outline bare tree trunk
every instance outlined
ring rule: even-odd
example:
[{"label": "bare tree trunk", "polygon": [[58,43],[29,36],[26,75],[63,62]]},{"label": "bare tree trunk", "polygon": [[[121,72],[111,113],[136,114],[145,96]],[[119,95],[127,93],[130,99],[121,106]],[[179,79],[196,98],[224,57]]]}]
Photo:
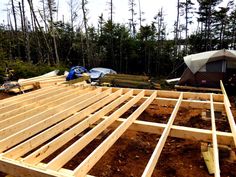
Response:
[{"label": "bare tree trunk", "polygon": [[18,1],[20,13],[21,21],[21,29],[23,33],[24,31],[24,23],[22,10],[20,1],[19,3]]},{"label": "bare tree trunk", "polygon": [[139,17],[140,29],[142,25],[142,15],[141,6],[141,2],[140,1],[142,0],[138,0],[139,4]]},{"label": "bare tree trunk", "polygon": [[50,17],[50,30],[52,34],[54,49],[56,60],[56,65],[59,65],[59,61],[60,63],[57,49],[57,44],[55,34],[55,30],[53,20],[53,15],[52,10],[53,12],[52,7],[52,0],[48,0],[48,4]]},{"label": "bare tree trunk", "polygon": [[84,26],[85,30],[86,42],[87,52],[88,66],[89,68],[92,64],[92,56],[90,46],[89,39],[88,30],[87,23],[86,10],[85,6],[87,2],[84,1],[86,0],[82,0],[82,4],[83,18]]},{"label": "bare tree trunk", "polygon": [[[33,15],[34,20],[36,21],[35,28],[35,29],[39,29],[43,36],[44,40],[49,52],[49,56],[50,54],[51,56],[52,50],[49,44],[48,43],[47,39],[43,31],[40,26],[39,22],[34,11],[32,0],[27,0],[28,4],[29,4],[30,10]],[[47,63],[48,63],[49,66],[50,64],[50,60],[48,56],[47,60],[48,59]]]},{"label": "bare tree trunk", "polygon": [[13,34],[13,29],[12,25],[11,20],[9,9],[8,9],[7,13],[8,11],[7,18],[7,22],[9,27],[9,31],[11,31],[10,35],[12,35],[8,38],[9,42],[9,57],[10,59],[13,58],[12,49],[12,43],[11,38],[12,40],[14,35]]},{"label": "bare tree trunk", "polygon": [[187,0],[184,2],[186,3],[185,12],[185,21],[186,25],[185,32],[185,51],[187,55],[188,53],[188,4]]},{"label": "bare tree trunk", "polygon": [[135,23],[134,19],[135,13],[134,8],[136,4],[135,4],[134,0],[129,0],[129,7],[130,5],[129,11],[131,11],[131,19],[129,19],[131,24],[130,25],[131,29],[130,30],[133,37],[135,36],[136,31],[135,27]]},{"label": "bare tree trunk", "polygon": [[83,66],[86,66],[86,63],[84,53],[84,49],[83,36],[81,31],[81,39],[80,37],[81,42],[82,54],[82,58]]},{"label": "bare tree trunk", "polygon": [[[19,1],[19,7],[21,15],[22,33],[23,31],[24,39],[25,50],[27,61],[29,62],[31,61],[30,52],[29,36],[28,32],[27,34],[27,29],[28,27],[26,23],[26,20],[24,6],[24,0],[20,1],[22,2],[21,5]],[[22,5],[22,9],[21,7]]]},{"label": "bare tree trunk", "polygon": [[46,15],[45,4],[45,0],[42,0],[43,6],[43,18],[45,30],[46,33],[48,30],[48,26],[46,20]]},{"label": "bare tree trunk", "polygon": [[113,32],[113,0],[110,0],[110,13],[111,27],[111,39],[110,37],[111,45],[111,53],[112,57],[111,55],[112,62],[111,62],[114,68],[116,64],[114,56],[114,46],[113,35],[114,37]]},{"label": "bare tree trunk", "polygon": [[14,39],[18,40],[17,41],[17,49],[18,57],[21,57],[20,45],[17,32],[18,28],[17,30],[17,23],[16,14],[14,2],[15,1],[11,0],[12,9],[14,21],[15,29],[14,35]]},{"label": "bare tree trunk", "polygon": [[15,8],[13,0],[11,0],[12,10],[14,19],[15,31],[17,31],[17,22],[16,15]]},{"label": "bare tree trunk", "polygon": [[180,14],[179,16],[180,10],[180,0],[178,0],[177,3],[177,17],[175,27],[175,53],[174,51],[175,55],[175,59],[177,59],[178,55],[178,45],[179,31],[179,18]]}]

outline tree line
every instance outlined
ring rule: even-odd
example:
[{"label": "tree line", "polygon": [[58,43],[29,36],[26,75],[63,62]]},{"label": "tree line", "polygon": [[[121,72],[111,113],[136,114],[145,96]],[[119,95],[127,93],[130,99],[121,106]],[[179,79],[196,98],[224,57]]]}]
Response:
[{"label": "tree line", "polygon": [[[158,76],[163,75],[165,76],[181,67],[183,62],[183,56],[189,54],[218,49],[236,49],[236,6],[233,0],[229,0],[225,7],[219,6],[222,0],[197,0],[197,2],[190,0],[177,0],[176,6],[177,10],[176,19],[172,29],[173,37],[172,39],[167,38],[167,22],[164,15],[165,9],[161,8],[154,15],[152,20],[148,25],[145,21],[145,12],[142,11],[141,0],[128,0],[129,12],[130,16],[125,24],[116,23],[113,19],[116,14],[114,10],[115,5],[112,0],[108,0],[109,12],[109,18],[105,20],[103,12],[98,18],[97,27],[88,24],[88,17],[89,11],[88,6],[89,0],[69,0],[68,5],[70,12],[70,21],[65,24],[64,20],[58,21],[56,17],[58,12],[55,0],[40,0],[41,8],[37,10],[32,0],[9,0],[10,4],[6,6],[7,19],[0,26],[0,60],[13,60],[18,59],[35,64],[46,64],[50,66],[57,66],[63,64],[70,66],[75,65],[81,65],[89,68],[101,66],[111,68],[121,73],[145,74]],[[192,24],[196,25],[196,30],[191,33],[189,29]],[[30,15],[26,16],[26,6],[30,11]],[[79,18],[78,12],[83,15]],[[198,17],[195,21],[193,16]]]}]

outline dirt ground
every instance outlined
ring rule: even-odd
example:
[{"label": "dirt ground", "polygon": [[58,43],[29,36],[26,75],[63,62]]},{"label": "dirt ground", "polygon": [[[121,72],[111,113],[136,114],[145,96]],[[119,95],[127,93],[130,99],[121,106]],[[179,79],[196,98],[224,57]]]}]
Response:
[{"label": "dirt ground", "polygon": [[[158,135],[132,131],[128,130],[122,136],[109,150],[90,171],[89,174],[99,177],[137,177],[141,176],[150,157],[160,137]],[[175,138],[168,138],[152,176],[155,177],[211,177],[214,175],[209,175],[204,161],[201,155],[200,142]],[[175,120],[174,125],[178,125],[206,129],[211,129],[211,124],[210,120],[202,120],[201,115],[203,111],[199,109],[191,110],[181,108]],[[158,107],[152,103],[142,114],[138,119],[147,121],[163,123],[167,123],[169,117],[173,109],[168,107]],[[100,139],[96,139],[87,146],[68,163],[63,168],[74,169],[80,163],[112,132],[110,129],[109,133],[104,136]],[[236,163],[230,163],[226,160],[220,152],[220,161],[221,177],[236,177]],[[221,115],[217,121],[217,130],[231,132],[227,121],[225,121],[225,115]],[[78,136],[48,158],[43,161],[47,162],[61,152],[65,148],[81,137]],[[127,117],[133,112],[131,111],[122,115],[123,119]],[[235,105],[232,103],[234,117],[236,117],[236,112]],[[234,102],[233,97],[230,101]]]}]

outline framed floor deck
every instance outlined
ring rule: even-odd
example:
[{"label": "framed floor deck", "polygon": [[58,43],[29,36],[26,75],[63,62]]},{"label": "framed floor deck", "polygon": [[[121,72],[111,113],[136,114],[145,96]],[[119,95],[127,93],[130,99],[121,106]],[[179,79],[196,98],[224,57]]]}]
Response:
[{"label": "framed floor deck", "polygon": [[[180,138],[206,142],[212,142],[213,146],[215,176],[220,176],[220,170],[218,148],[218,144],[228,145],[234,147],[236,142],[236,131],[235,122],[230,107],[230,103],[222,85],[222,94],[182,92],[172,91],[150,90],[119,88],[88,87],[86,88],[60,85],[49,87],[6,99],[0,101],[0,171],[4,172],[13,176],[30,177],[42,176],[48,177],[63,176],[61,177],[77,176],[75,177],[90,176],[89,172],[98,161],[121,136],[128,129],[138,131],[152,133],[160,135],[160,139],[156,142],[156,146],[148,163],[143,171],[143,177],[151,176],[159,158],[166,141],[168,137],[176,137]],[[196,109],[210,110],[212,130],[208,130],[174,125],[173,124],[180,107],[191,109]],[[104,141],[73,170],[62,168],[68,162],[82,150],[100,134],[109,127],[115,129]],[[166,124],[136,120],[153,101],[158,106],[172,106],[173,110]],[[217,131],[215,123],[215,111],[223,112],[226,114],[232,133]],[[74,138],[80,135],[80,138],[67,147],[60,153],[46,163],[42,161]],[[132,108],[132,112],[126,119],[121,116]]]}]

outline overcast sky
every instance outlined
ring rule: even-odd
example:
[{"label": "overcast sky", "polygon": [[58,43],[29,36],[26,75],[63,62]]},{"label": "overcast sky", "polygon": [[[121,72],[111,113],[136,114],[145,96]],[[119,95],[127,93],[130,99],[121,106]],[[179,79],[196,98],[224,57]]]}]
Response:
[{"label": "overcast sky", "polygon": [[[141,4],[141,8],[144,13],[146,13],[142,16],[147,20],[143,22],[143,25],[148,24],[153,20],[153,18],[157,13],[159,9],[163,8],[165,17],[165,21],[167,24],[168,33],[172,30],[174,22],[176,19],[176,6],[177,0],[140,0]],[[108,18],[109,10],[108,3],[107,5],[108,0],[88,0],[89,4],[88,3],[87,7],[89,10],[88,16],[89,20],[89,24],[93,24],[95,27],[97,24],[98,18],[101,14],[102,13],[104,14],[104,18],[107,19]],[[128,4],[128,0],[113,0],[114,8],[114,21],[119,23],[123,23],[123,24],[127,23],[129,18],[130,18],[130,12],[127,10],[129,9]],[[64,15],[65,22],[69,20],[69,7],[67,3],[70,0],[56,0],[56,2],[59,2],[59,10],[58,19],[61,20],[63,15]],[[7,8],[6,4],[11,0],[0,0],[0,23],[4,22],[3,21],[3,20],[7,21],[6,16],[6,11],[3,11]],[[35,9],[39,9],[39,0],[33,0],[35,7],[36,5]],[[136,4],[136,12],[138,12],[138,0],[135,0]],[[224,0],[223,4],[221,4],[222,6],[226,4],[227,4],[228,0]],[[17,2],[20,0],[15,0],[13,1]],[[192,1],[197,4],[195,0]],[[196,24],[192,26],[193,29]],[[27,6],[27,2],[25,1],[26,6]],[[135,17],[138,18],[138,16]]]}]

